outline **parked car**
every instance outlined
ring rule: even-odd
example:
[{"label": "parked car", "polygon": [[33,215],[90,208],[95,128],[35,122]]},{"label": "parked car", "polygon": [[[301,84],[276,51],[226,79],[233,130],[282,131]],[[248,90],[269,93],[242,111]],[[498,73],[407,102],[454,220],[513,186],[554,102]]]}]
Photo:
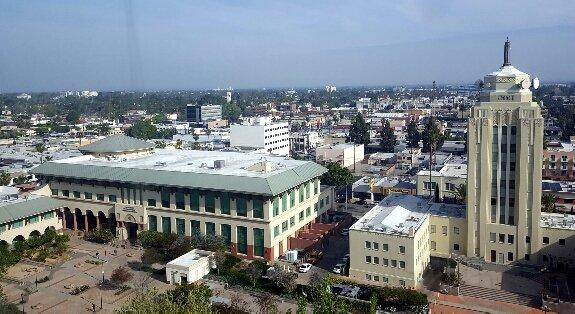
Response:
[{"label": "parked car", "polygon": [[349,234],[349,229],[345,228],[347,229],[342,229],[342,231],[340,233],[341,236],[348,236]]},{"label": "parked car", "polygon": [[342,274],[344,270],[344,266],[346,265],[340,263],[338,265],[337,263],[333,269],[333,272],[337,274]]},{"label": "parked car", "polygon": [[299,271],[299,272],[304,273],[306,273],[311,269],[312,265],[313,264],[305,263],[301,265],[300,264]]}]

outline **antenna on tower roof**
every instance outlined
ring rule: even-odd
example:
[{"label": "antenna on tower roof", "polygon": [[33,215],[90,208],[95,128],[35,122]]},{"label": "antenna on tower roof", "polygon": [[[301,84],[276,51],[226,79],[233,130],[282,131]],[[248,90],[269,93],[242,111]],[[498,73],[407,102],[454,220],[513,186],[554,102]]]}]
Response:
[{"label": "antenna on tower roof", "polygon": [[511,64],[509,58],[510,42],[507,36],[507,39],[504,45],[504,61],[503,66],[510,66]]}]

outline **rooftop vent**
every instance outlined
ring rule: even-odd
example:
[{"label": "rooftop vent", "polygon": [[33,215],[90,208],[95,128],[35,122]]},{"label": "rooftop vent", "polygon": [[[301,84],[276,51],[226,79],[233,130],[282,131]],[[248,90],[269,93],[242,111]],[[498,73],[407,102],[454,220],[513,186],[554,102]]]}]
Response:
[{"label": "rooftop vent", "polygon": [[214,168],[219,169],[224,168],[225,166],[225,160],[215,160],[214,163]]}]

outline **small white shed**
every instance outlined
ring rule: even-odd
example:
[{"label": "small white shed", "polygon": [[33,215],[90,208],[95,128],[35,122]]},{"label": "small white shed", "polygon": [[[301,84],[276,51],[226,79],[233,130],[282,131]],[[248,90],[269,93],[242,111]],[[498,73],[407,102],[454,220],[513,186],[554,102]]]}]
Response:
[{"label": "small white shed", "polygon": [[213,252],[195,249],[169,262],[166,266],[166,279],[168,283],[173,284],[192,283],[202,278],[209,273],[211,264],[211,257]]}]

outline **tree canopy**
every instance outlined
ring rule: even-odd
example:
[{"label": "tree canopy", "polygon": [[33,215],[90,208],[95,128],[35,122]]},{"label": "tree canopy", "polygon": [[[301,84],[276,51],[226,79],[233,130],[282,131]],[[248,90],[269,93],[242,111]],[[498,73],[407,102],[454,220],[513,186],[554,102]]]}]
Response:
[{"label": "tree canopy", "polygon": [[396,138],[388,120],[384,119],[382,121],[382,128],[380,134],[380,146],[383,152],[389,153],[393,153],[396,143]]},{"label": "tree canopy", "polygon": [[[435,119],[436,118],[430,118],[426,124],[424,129],[421,135],[423,143],[423,152],[429,152],[431,147],[434,152],[438,150],[442,147],[444,140],[444,135],[440,131]],[[431,146],[430,145],[431,142]]]},{"label": "tree canopy", "polygon": [[344,167],[334,162],[329,163],[324,166],[328,169],[328,172],[324,174],[322,178],[322,182],[328,185],[337,186],[341,186],[346,185],[353,182],[353,175],[349,169]]},{"label": "tree canopy", "polygon": [[407,127],[407,131],[406,140],[409,148],[418,148],[419,146],[419,142],[421,139],[421,135],[418,130],[416,121],[412,119],[409,123]]},{"label": "tree canopy", "polygon": [[369,125],[366,122],[362,115],[363,114],[358,113],[354,119],[350,128],[349,135],[349,140],[357,144],[362,144],[366,145],[370,143]]}]

